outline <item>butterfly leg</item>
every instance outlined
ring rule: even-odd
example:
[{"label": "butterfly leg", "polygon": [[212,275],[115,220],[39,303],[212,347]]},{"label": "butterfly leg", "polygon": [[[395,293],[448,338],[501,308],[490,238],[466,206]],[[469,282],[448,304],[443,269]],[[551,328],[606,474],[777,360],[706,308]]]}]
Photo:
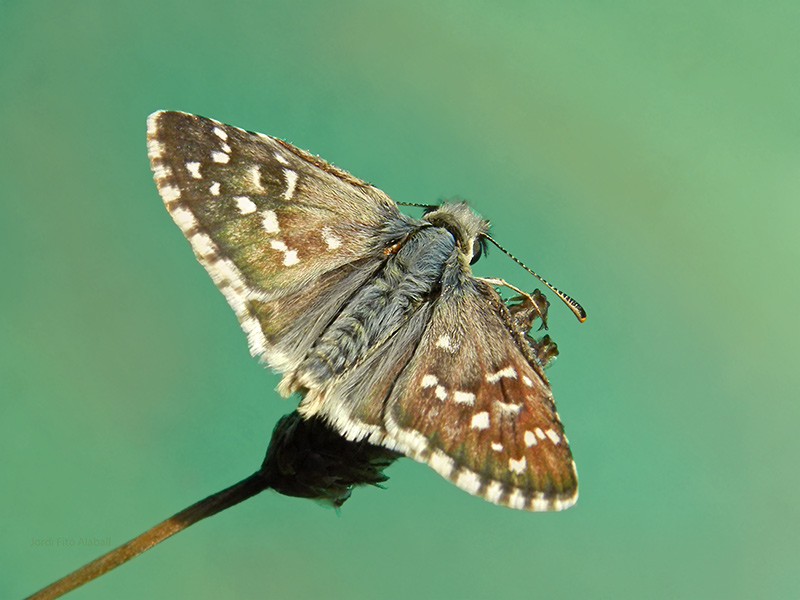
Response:
[{"label": "butterfly leg", "polygon": [[543,368],[548,367],[558,355],[558,349],[556,343],[551,339],[549,335],[545,335],[541,339],[537,340],[529,336],[526,336],[526,340],[541,363]]},{"label": "butterfly leg", "polygon": [[[488,284],[495,286],[504,286],[517,292],[520,296],[521,303],[516,305],[508,305],[509,310],[515,315],[515,319],[517,323],[523,331],[527,332],[530,328],[534,319],[538,317],[542,320],[542,324],[541,328],[547,329],[546,320],[547,310],[549,303],[541,292],[537,288],[531,295],[525,292],[513,285],[500,278],[477,278]],[[518,299],[513,297],[512,301]]]},{"label": "butterfly leg", "polygon": [[547,329],[547,312],[549,307],[549,303],[544,295],[540,290],[535,289],[529,297],[518,296],[511,298],[507,301],[507,307],[513,316],[517,325],[522,331],[527,332],[531,329],[533,322],[536,318],[540,318],[542,322],[538,329]]},{"label": "butterfly leg", "polygon": [[539,339],[534,338],[528,333],[532,326],[534,320],[538,317],[542,322],[539,329],[547,329],[546,320],[549,303],[541,290],[535,289],[529,297],[518,296],[509,300],[506,304],[509,311],[513,317],[516,325],[523,334],[526,341],[544,369],[558,356],[558,350],[555,342],[547,334]]},{"label": "butterfly leg", "polygon": [[533,304],[536,304],[532,296],[513,285],[507,282],[501,278],[491,278],[479,277],[475,278],[482,281],[490,285],[495,286],[502,286],[507,287],[515,291],[522,296],[527,299]]}]

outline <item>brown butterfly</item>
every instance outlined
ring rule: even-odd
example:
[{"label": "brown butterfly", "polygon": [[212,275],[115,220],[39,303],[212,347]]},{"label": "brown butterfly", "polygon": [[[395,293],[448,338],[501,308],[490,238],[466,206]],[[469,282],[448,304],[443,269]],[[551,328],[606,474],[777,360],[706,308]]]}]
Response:
[{"label": "brown butterfly", "polygon": [[[543,369],[556,351],[548,336],[538,341],[527,335],[535,318],[545,319],[547,303],[539,292],[529,295],[500,280],[475,277],[470,269],[489,240],[488,223],[462,202],[447,202],[429,208],[420,220],[404,215],[384,192],[321,159],[280,140],[186,113],[158,111],[148,119],[148,147],[156,184],[170,214],[189,241],[196,256],[230,304],[248,338],[250,352],[284,375],[278,390],[284,395],[301,392],[300,414],[322,418],[349,440],[367,440],[425,463],[467,492],[512,508],[538,511],[567,509],[577,500],[576,468]],[[582,320],[586,317],[580,305],[545,282]],[[517,301],[505,302],[495,289],[502,284],[520,293]]]}]

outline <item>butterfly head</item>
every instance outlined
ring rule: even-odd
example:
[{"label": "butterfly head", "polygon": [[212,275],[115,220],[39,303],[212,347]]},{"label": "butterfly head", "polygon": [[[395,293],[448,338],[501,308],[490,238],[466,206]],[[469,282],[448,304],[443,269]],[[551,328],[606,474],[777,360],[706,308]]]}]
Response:
[{"label": "butterfly head", "polygon": [[485,241],[484,236],[488,233],[489,222],[473,211],[466,202],[446,202],[427,211],[423,219],[436,227],[444,228],[453,235],[457,245],[470,264],[474,264],[480,257],[485,250]]}]

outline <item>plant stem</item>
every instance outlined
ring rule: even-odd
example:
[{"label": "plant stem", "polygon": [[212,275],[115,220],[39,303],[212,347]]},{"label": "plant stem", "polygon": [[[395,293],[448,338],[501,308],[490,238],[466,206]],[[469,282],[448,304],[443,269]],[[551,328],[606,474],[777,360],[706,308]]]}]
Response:
[{"label": "plant stem", "polygon": [[59,597],[123,564],[175,534],[205,518],[212,516],[253,496],[270,487],[262,472],[257,472],[243,480],[200,501],[179,512],[128,542],[119,546],[28,597],[26,600],[51,600]]}]

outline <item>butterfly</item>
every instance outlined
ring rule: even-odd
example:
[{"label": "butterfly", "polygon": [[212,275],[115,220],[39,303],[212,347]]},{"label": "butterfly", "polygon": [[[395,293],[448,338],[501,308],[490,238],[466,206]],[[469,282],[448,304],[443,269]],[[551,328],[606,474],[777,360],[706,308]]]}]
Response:
[{"label": "butterfly", "polygon": [[[500,505],[533,511],[564,510],[577,501],[577,470],[543,370],[556,349],[549,336],[537,341],[527,333],[537,317],[544,325],[547,303],[538,291],[531,296],[503,281],[473,276],[471,266],[482,254],[490,225],[464,202],[446,202],[429,208],[420,219],[405,215],[383,191],[341,169],[282,140],[183,112],[159,111],[148,118],[148,149],[155,182],[170,215],[188,240],[196,256],[233,309],[247,337],[250,353],[284,375],[277,389],[284,397],[299,391],[301,416],[321,418],[348,440],[365,440],[424,462],[463,490]],[[494,287],[504,285],[516,290],[520,296],[506,302]],[[582,321],[585,315],[575,301],[565,298]]]}]

